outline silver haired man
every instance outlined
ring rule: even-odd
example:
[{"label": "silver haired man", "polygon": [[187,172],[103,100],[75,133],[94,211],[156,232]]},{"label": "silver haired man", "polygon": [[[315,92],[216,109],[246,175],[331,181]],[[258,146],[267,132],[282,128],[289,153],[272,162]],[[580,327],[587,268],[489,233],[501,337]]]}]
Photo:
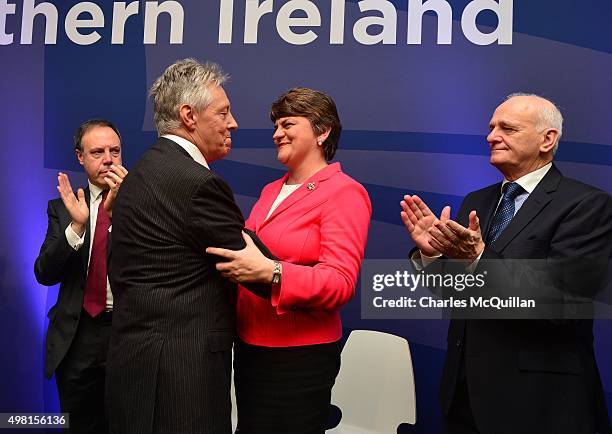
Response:
[{"label": "silver haired man", "polygon": [[[562,175],[552,161],[561,136],[563,119],[559,110],[551,101],[533,94],[511,94],[495,111],[489,123],[490,163],[504,176],[500,183],[467,194],[454,220],[450,220],[450,208],[445,207],[439,220],[419,197],[406,195],[402,204],[402,218],[416,246],[411,257],[416,265],[434,271],[444,266],[444,258],[464,261],[468,269],[478,272],[503,268],[513,260],[539,260],[549,264],[548,273],[560,288],[585,296],[593,295],[600,287],[612,249],[612,201],[608,193]],[[592,319],[546,320],[471,319],[451,319],[449,328],[447,353],[441,384],[441,400],[445,434],[487,433],[504,434],[589,434],[611,432],[602,385],[594,355]],[[519,273],[505,272],[506,281],[512,281]],[[560,271],[552,264],[563,264],[564,269]]]},{"label": "silver haired man", "polygon": [[227,78],[217,65],[186,59],[170,65],[149,91],[154,103],[154,116],[159,138],[153,147],[147,151],[126,178],[114,208],[110,278],[115,298],[115,308],[107,373],[107,398],[111,433],[231,434],[230,397],[231,353],[235,324],[233,284],[222,278],[216,270],[213,258],[205,254],[207,246],[221,246],[234,250],[246,247],[241,232],[244,220],[228,185],[216,174],[209,169],[208,164],[227,155],[231,148],[231,132],[238,128],[222,85]]}]

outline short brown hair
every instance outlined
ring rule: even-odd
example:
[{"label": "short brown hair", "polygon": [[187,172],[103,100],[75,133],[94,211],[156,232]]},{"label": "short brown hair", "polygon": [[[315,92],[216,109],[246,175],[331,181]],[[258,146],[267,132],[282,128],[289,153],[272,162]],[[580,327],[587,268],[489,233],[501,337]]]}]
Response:
[{"label": "short brown hair", "polygon": [[286,92],[273,102],[270,113],[270,118],[273,123],[280,118],[294,116],[301,116],[308,119],[316,135],[324,134],[329,129],[329,134],[322,146],[325,159],[328,161],[332,160],[336,152],[342,128],[335,104],[331,97],[321,92],[309,88],[297,87]]}]

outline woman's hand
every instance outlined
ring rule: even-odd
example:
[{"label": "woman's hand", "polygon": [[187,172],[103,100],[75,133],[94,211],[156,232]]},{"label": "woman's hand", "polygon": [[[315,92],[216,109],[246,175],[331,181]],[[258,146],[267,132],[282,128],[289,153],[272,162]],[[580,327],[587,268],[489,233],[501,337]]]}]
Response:
[{"label": "woman's hand", "polygon": [[250,282],[271,283],[274,270],[274,261],[264,256],[254,243],[250,236],[243,232],[242,234],[246,244],[246,248],[238,251],[214,247],[210,247],[206,249],[206,253],[215,255],[226,259],[227,261],[218,262],[215,267],[226,278],[233,282],[239,283]]}]

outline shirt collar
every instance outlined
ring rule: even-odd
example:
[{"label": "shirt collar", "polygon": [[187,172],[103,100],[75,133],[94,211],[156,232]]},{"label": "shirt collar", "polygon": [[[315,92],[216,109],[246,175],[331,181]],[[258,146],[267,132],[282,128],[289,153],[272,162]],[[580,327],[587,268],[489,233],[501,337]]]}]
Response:
[{"label": "shirt collar", "polygon": [[208,169],[210,169],[204,157],[200,151],[195,144],[184,138],[176,135],[170,134],[166,134],[161,136],[162,137],[173,141],[183,148],[196,162],[202,165]]},{"label": "shirt collar", "polygon": [[94,184],[92,184],[88,179],[88,183],[90,192],[90,200],[92,203],[96,201],[100,196],[103,191],[104,190]]},{"label": "shirt collar", "polygon": [[[521,177],[515,181],[518,184],[529,194],[531,194],[540,181],[543,179],[552,166],[552,161],[546,165],[540,168]],[[502,183],[502,191],[505,184],[509,182],[506,178]]]}]

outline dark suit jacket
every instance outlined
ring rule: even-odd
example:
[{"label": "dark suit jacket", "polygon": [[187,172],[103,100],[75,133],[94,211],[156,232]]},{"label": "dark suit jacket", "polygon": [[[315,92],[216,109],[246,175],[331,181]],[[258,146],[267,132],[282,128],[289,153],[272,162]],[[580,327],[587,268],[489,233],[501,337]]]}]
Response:
[{"label": "dark suit jacket", "polygon": [[109,410],[110,430],[112,434],[163,433],[188,433],[231,434],[230,399],[231,351],[235,330],[235,286],[222,278],[215,268],[214,257],[204,254],[208,245],[241,250],[245,245],[241,233],[244,223],[243,216],[235,203],[229,186],[217,175],[196,162],[178,145],[171,140],[160,138],[129,173],[123,183],[113,211],[111,272],[110,277],[114,298],[114,313],[107,371],[107,405]]},{"label": "dark suit jacket", "polygon": [[[504,434],[574,434],[608,432],[609,422],[601,383],[593,349],[592,320],[452,320],[449,327],[447,356],[441,385],[441,403],[443,412],[448,413],[460,373],[464,369],[473,413],[481,433]],[[481,260],[510,258],[573,259],[598,265],[590,271],[600,275],[610,256],[612,237],[612,201],[607,193],[563,176],[554,164],[497,240],[487,245]],[[501,183],[466,195],[456,220],[467,227],[469,211],[476,210],[480,218],[483,234],[487,233],[500,196]],[[597,288],[581,288],[582,293],[593,293]]]},{"label": "dark suit jacket", "polygon": [[[48,218],[48,226],[46,236],[38,256],[35,262],[34,270],[37,281],[42,285],[51,286],[60,283],[57,303],[48,311],[49,325],[46,340],[45,377],[50,378],[66,354],[69,348],[76,331],[82,310],[83,298],[83,292],[86,282],[90,237],[89,221],[87,221],[84,244],[77,252],[68,244],[65,234],[65,230],[71,220],[61,198],[49,201],[47,210]],[[89,189],[85,189],[85,201],[89,206],[90,196]]]}]

